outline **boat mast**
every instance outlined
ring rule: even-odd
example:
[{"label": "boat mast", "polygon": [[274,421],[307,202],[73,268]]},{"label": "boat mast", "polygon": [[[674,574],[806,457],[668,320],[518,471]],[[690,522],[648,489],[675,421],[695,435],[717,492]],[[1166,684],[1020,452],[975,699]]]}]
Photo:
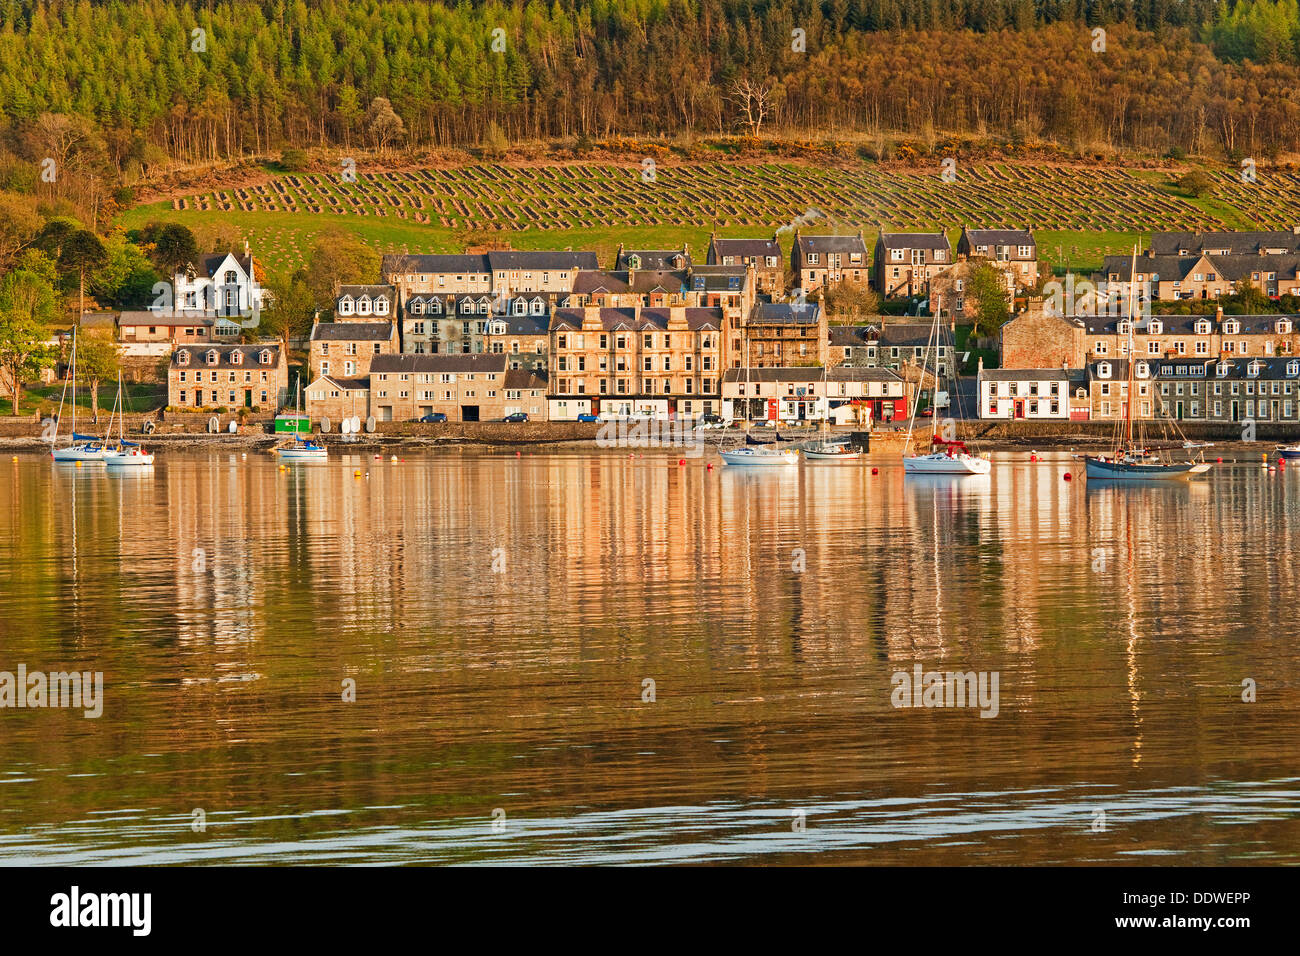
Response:
[{"label": "boat mast", "polygon": [[1126,447],[1131,449],[1133,445],[1133,407],[1136,395],[1135,380],[1135,370],[1134,339],[1133,330],[1135,321],[1136,289],[1136,267],[1137,245],[1133,246],[1130,274],[1127,347],[1128,371],[1127,400],[1125,404],[1126,416],[1125,425]]}]

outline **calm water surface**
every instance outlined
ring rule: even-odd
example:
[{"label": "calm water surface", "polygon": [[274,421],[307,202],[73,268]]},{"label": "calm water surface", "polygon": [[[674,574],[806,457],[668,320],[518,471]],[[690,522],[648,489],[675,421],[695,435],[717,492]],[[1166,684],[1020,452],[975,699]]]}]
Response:
[{"label": "calm water surface", "polygon": [[[55,466],[34,454],[0,462],[0,670],[103,670],[106,704],[98,721],[64,710],[0,710],[0,863],[611,863],[714,862],[904,864],[1039,863],[1249,863],[1300,862],[1300,680],[1296,595],[1300,580],[1300,468],[1270,475],[1255,464],[1226,464],[1194,484],[1101,488],[1063,480],[1070,457],[998,454],[988,479],[905,479],[897,458],[755,472],[649,454],[412,454],[402,463],[358,455],[282,469],[268,455],[167,451],[143,477]],[[1000,712],[891,707],[892,673],[924,669],[998,671]],[[1242,702],[1244,679],[1256,681],[1258,700]],[[356,702],[344,702],[344,680],[355,680]]]}]

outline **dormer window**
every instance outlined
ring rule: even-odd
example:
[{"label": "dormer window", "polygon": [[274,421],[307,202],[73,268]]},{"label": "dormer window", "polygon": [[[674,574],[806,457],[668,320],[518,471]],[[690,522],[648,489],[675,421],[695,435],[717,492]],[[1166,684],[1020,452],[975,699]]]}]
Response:
[{"label": "dormer window", "polygon": [[339,300],[339,314],[344,315],[352,314],[353,310],[353,299],[349,296],[345,296]]},{"label": "dormer window", "polygon": [[209,350],[206,354],[206,362],[210,365],[216,365],[219,361],[219,353],[215,350]]},{"label": "dormer window", "polygon": [[464,299],[461,303],[460,311],[464,314],[469,314],[473,312],[474,308],[472,301],[468,299]]},{"label": "dormer window", "polygon": [[1099,378],[1111,378],[1111,367],[1110,363],[1100,363],[1097,368],[1097,373]]},{"label": "dormer window", "polygon": [[442,314],[442,304],[440,300],[436,299],[433,299],[429,301],[428,310],[429,314],[439,315]]},{"label": "dormer window", "polygon": [[423,315],[425,310],[425,305],[422,299],[416,298],[411,300],[408,306],[409,312],[413,315]]},{"label": "dormer window", "polygon": [[1300,362],[1293,360],[1288,362],[1286,368],[1286,375],[1289,377],[1295,377],[1300,374]]},{"label": "dormer window", "polygon": [[1148,334],[1155,335],[1162,334],[1163,328],[1161,320],[1151,319],[1148,323]]},{"label": "dormer window", "polygon": [[190,351],[183,349],[177,353],[177,364],[187,366],[190,362]]},{"label": "dormer window", "polygon": [[543,299],[539,298],[535,298],[532,302],[531,307],[531,311],[533,315],[540,315],[544,314],[545,308],[545,303]]},{"label": "dormer window", "polygon": [[233,365],[241,365],[244,357],[242,351],[235,349],[230,354],[230,360]]},{"label": "dormer window", "polygon": [[1224,334],[1240,334],[1240,323],[1235,320],[1228,320],[1224,322],[1223,329]]},{"label": "dormer window", "polygon": [[1225,361],[1217,363],[1216,368],[1216,376],[1220,378],[1227,377],[1230,367],[1229,363]]},{"label": "dormer window", "polygon": [[1250,377],[1257,377],[1260,370],[1260,363],[1257,361],[1252,361],[1248,366],[1247,372]]},{"label": "dormer window", "polygon": [[1118,323],[1118,334],[1127,335],[1130,329],[1131,323],[1126,321]]},{"label": "dormer window", "polygon": [[388,301],[386,297],[377,297],[374,301],[374,306],[376,314],[386,315],[388,312]]},{"label": "dormer window", "polygon": [[357,306],[358,310],[358,314],[365,315],[370,314],[371,310],[371,300],[366,296],[362,296],[358,301]]},{"label": "dormer window", "polygon": [[1276,330],[1277,334],[1289,334],[1291,331],[1291,322],[1287,319],[1279,319],[1276,324]]},{"label": "dormer window", "polygon": [[1203,335],[1210,334],[1211,330],[1211,324],[1209,320],[1205,319],[1200,319],[1195,324],[1195,330],[1196,334]]},{"label": "dormer window", "polygon": [[264,349],[259,354],[259,360],[261,364],[266,365],[272,364],[273,354],[270,350]]},{"label": "dormer window", "polygon": [[1149,367],[1147,362],[1138,362],[1136,365],[1136,376],[1140,378],[1145,378],[1149,377]]},{"label": "dormer window", "polygon": [[527,300],[520,298],[513,303],[513,314],[518,315],[524,315],[527,311]]},{"label": "dormer window", "polygon": [[628,257],[628,265],[629,269],[641,269],[641,258],[637,255],[632,255]]}]

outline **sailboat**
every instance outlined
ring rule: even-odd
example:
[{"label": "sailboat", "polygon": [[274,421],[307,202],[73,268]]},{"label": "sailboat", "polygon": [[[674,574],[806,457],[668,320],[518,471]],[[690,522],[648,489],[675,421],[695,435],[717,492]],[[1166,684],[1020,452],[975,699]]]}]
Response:
[{"label": "sailboat", "polygon": [[306,461],[326,460],[328,455],[326,447],[322,444],[302,437],[298,431],[298,423],[301,410],[301,380],[297,381],[294,426],[294,440],[292,444],[281,447],[277,449],[279,455],[283,460]]},{"label": "sailboat", "polygon": [[[776,428],[772,442],[767,442],[754,438],[749,431],[745,432],[743,444],[735,448],[724,450],[720,448],[719,453],[725,463],[729,465],[746,466],[778,466],[798,463],[798,456],[792,449],[781,450],[777,445],[784,440]],[[749,359],[747,333],[747,328],[744,334],[744,353],[746,384],[749,380]]]},{"label": "sailboat", "polygon": [[[60,463],[67,462],[103,462],[105,455],[105,446],[94,436],[89,436],[76,433],[76,401],[75,394],[76,372],[77,327],[73,327],[73,341],[68,374],[61,397],[58,415],[55,421],[55,430],[51,440],[51,454],[53,461]],[[72,445],[62,448],[56,448],[58,437],[58,427],[62,420],[62,414],[69,383],[71,384]]]},{"label": "sailboat", "polygon": [[1137,398],[1136,369],[1137,360],[1134,351],[1135,302],[1136,296],[1135,284],[1137,248],[1135,244],[1130,272],[1127,347],[1127,397],[1124,401],[1124,419],[1117,431],[1115,445],[1109,455],[1084,456],[1086,478],[1091,479],[1154,480],[1184,479],[1208,472],[1213,465],[1204,461],[1163,459],[1145,448],[1140,436],[1135,440],[1133,411]]},{"label": "sailboat", "polygon": [[[154,455],[148,452],[137,443],[126,441],[124,437],[124,410],[121,406],[121,394],[122,390],[121,373],[119,369],[117,394],[114,405],[114,412],[117,416],[119,427],[119,436],[117,448],[106,452],[105,465],[111,468],[152,466],[154,462]],[[112,417],[110,417],[109,430],[111,434]]]},{"label": "sailboat", "polygon": [[[932,434],[929,453],[908,455],[919,401],[919,382],[918,393],[913,403],[904,450],[904,472],[908,475],[987,475],[991,472],[991,462],[988,457],[970,454],[964,441],[943,439],[937,434]],[[939,338],[940,310],[936,310],[933,325],[927,341],[926,359],[934,363],[935,394],[939,391],[938,365],[935,357]]]},{"label": "sailboat", "polygon": [[825,407],[820,426],[820,439],[818,443],[802,449],[803,457],[809,461],[855,461],[860,459],[862,453],[859,447],[850,445],[846,440],[832,441],[829,437],[829,394],[827,386],[828,376],[827,366],[823,363],[823,399]]}]

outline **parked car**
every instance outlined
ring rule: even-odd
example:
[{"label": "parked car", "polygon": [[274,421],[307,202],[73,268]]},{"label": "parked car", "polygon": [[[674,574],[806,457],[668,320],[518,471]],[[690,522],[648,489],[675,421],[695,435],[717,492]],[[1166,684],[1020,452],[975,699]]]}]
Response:
[{"label": "parked car", "polygon": [[934,413],[934,407],[927,407],[918,413],[919,417],[927,418],[929,417],[933,417]]},{"label": "parked car", "polygon": [[417,420],[422,423],[438,423],[447,421],[447,415],[444,413],[438,412],[424,415],[424,416]]},{"label": "parked car", "polygon": [[730,426],[730,422],[723,419],[720,415],[712,414],[705,414],[699,420],[698,427],[705,429],[724,429]]},{"label": "parked car", "polygon": [[599,420],[597,415],[588,413],[583,414],[578,414],[576,421],[583,423],[594,423]]},{"label": "parked car", "polygon": [[502,419],[503,422],[514,423],[529,422],[529,417],[527,413],[520,412],[516,412]]}]

